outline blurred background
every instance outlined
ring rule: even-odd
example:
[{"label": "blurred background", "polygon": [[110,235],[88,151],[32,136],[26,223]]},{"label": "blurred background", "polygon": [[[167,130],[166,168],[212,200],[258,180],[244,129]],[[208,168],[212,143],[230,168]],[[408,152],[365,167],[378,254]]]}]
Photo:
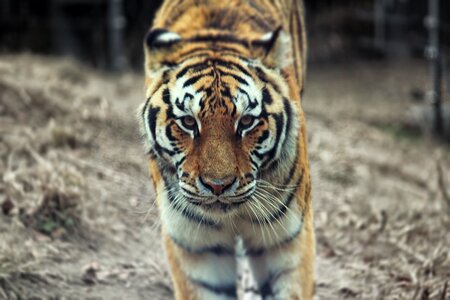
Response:
[{"label": "blurred background", "polygon": [[[151,24],[152,17],[162,0],[144,1],[102,0],[43,0],[38,2],[30,0],[2,0],[1,5],[0,41],[3,52],[20,51],[28,50],[34,53],[72,55],[96,67],[119,69],[127,67],[141,68],[142,54],[142,38]],[[436,2],[434,12],[433,7],[434,1],[414,0],[334,0],[306,1],[309,36],[312,41],[310,59],[315,62],[328,60],[402,56],[411,57],[424,57],[424,51],[430,43],[433,18],[439,18],[440,47],[442,51],[448,53],[450,38],[449,2],[440,0]]]},{"label": "blurred background", "polygon": [[[172,289],[160,242],[158,216],[135,112],[144,99],[142,42],[161,0],[0,0],[0,299],[171,299]],[[317,242],[317,299],[450,299],[450,0],[305,0],[309,42],[307,83],[303,104],[306,113],[309,149],[312,170]]]},{"label": "blurred background", "polygon": [[[449,69],[450,35],[450,3],[440,0],[359,0],[323,1],[306,1],[310,46],[309,57],[312,67],[317,63],[370,60],[387,61],[411,59],[426,60],[429,64],[429,82],[411,91],[411,96],[418,100],[426,100],[435,108],[429,121],[434,122],[434,131],[441,135],[450,135],[447,122],[444,117],[448,113],[441,103],[449,95],[443,94],[450,89]],[[142,70],[142,39],[151,24],[152,17],[160,4],[161,0],[145,1],[102,0],[43,0],[38,2],[30,0],[1,0],[0,37],[0,51],[4,53],[24,52],[75,57],[84,63],[107,71]]]}]

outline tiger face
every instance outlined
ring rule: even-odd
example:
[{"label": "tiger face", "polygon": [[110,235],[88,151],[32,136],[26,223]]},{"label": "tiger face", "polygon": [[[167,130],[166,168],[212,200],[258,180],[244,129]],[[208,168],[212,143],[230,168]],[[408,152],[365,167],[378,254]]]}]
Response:
[{"label": "tiger face", "polygon": [[179,206],[199,209],[204,213],[215,214],[236,213],[241,205],[250,200],[264,181],[276,175],[278,168],[287,169],[289,164],[294,162],[292,151],[295,147],[298,129],[294,104],[288,100],[289,94],[285,79],[279,69],[266,67],[262,61],[245,59],[234,54],[228,54],[219,52],[200,57],[196,56],[182,60],[177,64],[162,66],[152,75],[152,84],[148,85],[147,100],[141,112],[146,138],[149,143],[150,151],[156,160],[162,173],[166,187]]}]

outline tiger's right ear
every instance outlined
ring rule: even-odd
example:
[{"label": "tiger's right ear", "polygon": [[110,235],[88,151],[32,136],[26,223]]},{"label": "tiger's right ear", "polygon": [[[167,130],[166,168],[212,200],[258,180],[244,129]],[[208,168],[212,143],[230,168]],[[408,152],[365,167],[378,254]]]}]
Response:
[{"label": "tiger's right ear", "polygon": [[150,71],[151,72],[160,69],[162,64],[168,60],[168,56],[173,48],[177,46],[182,41],[182,37],[178,34],[164,29],[155,28],[148,32],[146,36],[144,41],[145,63],[145,70],[148,75]]},{"label": "tiger's right ear", "polygon": [[145,45],[151,50],[161,49],[168,48],[182,40],[181,36],[174,32],[171,32],[164,29],[152,29],[146,36],[145,41]]}]

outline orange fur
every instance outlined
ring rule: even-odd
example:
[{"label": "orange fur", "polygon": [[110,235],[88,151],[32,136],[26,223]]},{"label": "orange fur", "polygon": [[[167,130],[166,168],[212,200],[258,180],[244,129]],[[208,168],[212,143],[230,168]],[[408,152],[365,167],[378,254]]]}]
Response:
[{"label": "orange fur", "polygon": [[[267,71],[268,81],[279,82],[281,77],[288,89],[286,96],[296,110],[296,117],[300,124],[297,140],[297,156],[295,171],[286,185],[290,186],[294,184],[294,178],[301,178],[295,194],[296,203],[303,222],[301,233],[290,243],[269,251],[300,258],[292,271],[283,275],[279,280],[286,283],[290,299],[312,300],[314,287],[314,271],[315,243],[311,194],[311,183],[307,149],[305,120],[300,98],[303,87],[305,69],[306,46],[302,2],[294,0],[233,0],[225,1],[203,0],[165,0],[154,21],[153,28],[162,29],[178,34],[183,40],[191,40],[198,36],[210,36],[232,35],[239,43],[231,43],[219,39],[213,42],[176,43],[168,48],[152,50],[146,47],[146,77],[147,97],[153,97],[151,105],[166,109],[168,105],[163,102],[164,92],[158,92],[161,86],[172,84],[171,78],[165,79],[159,75],[154,75],[166,65],[176,65],[181,64],[188,59],[192,59],[192,64],[203,61],[205,56],[209,59],[226,59],[231,62],[238,64],[228,53],[253,60],[259,60],[269,69],[279,67],[281,73]],[[251,165],[247,158],[247,149],[251,149],[265,130],[272,130],[276,123],[267,121],[259,128],[250,134],[246,141],[241,141],[233,137],[233,118],[226,114],[231,107],[226,102],[217,112],[205,115],[202,120],[201,140],[195,141],[175,124],[167,125],[179,142],[179,148],[189,154],[183,166],[185,172],[190,175],[189,182],[194,184],[194,175],[216,178],[228,178],[251,171]],[[166,254],[170,268],[175,290],[175,298],[179,300],[196,300],[200,297],[194,284],[189,281],[187,272],[183,267],[184,263],[194,265],[200,261],[199,255],[190,253],[178,245],[170,236],[168,229],[163,227],[162,232]],[[217,106],[216,101],[227,97],[220,86],[228,85],[234,94],[237,83],[235,79],[221,75],[218,66],[212,64],[203,70],[205,77],[198,80],[193,86],[197,89],[212,86],[214,91],[211,100],[205,104],[212,112]],[[277,53],[277,44],[267,53],[252,44],[268,32],[276,30],[281,27],[291,37],[291,48],[287,50],[290,57],[284,58],[291,63],[281,65]],[[158,194],[163,194],[166,188],[162,174],[163,168],[156,155],[151,155],[150,160],[150,172]],[[280,100],[268,108],[274,111],[283,111],[282,102]],[[268,85],[269,94],[283,93]],[[161,111],[159,115],[168,118],[167,113]],[[158,197],[158,205],[161,209],[162,203]],[[257,82],[258,87],[263,86],[262,82]],[[189,55],[194,52],[200,57]],[[245,235],[244,229],[240,233]]]}]

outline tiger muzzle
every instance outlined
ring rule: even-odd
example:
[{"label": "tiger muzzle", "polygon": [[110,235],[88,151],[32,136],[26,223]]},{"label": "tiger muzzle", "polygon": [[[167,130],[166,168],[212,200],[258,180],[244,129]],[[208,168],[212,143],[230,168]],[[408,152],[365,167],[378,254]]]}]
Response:
[{"label": "tiger muzzle", "polygon": [[229,176],[223,179],[216,179],[208,177],[201,177],[199,178],[202,185],[203,185],[212,192],[215,196],[219,196],[223,194],[225,191],[229,190],[238,179],[236,177]]}]

